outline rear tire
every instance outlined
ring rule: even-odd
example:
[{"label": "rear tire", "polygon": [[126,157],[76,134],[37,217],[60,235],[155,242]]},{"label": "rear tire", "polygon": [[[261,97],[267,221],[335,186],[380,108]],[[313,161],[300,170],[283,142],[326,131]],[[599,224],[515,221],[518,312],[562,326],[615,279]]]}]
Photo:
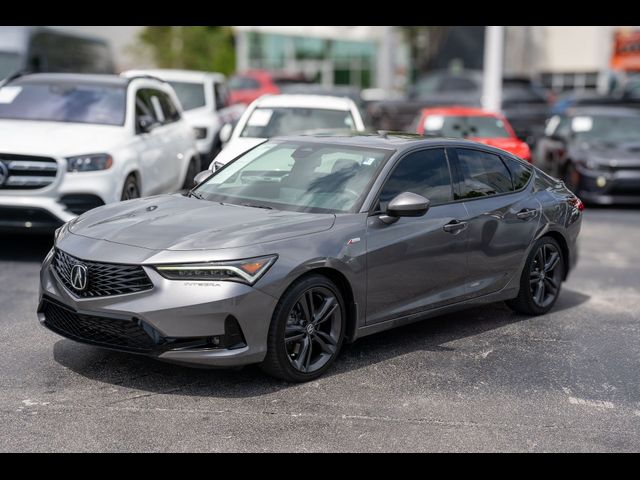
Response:
[{"label": "rear tire", "polygon": [[559,296],[564,275],[565,265],[562,250],[556,240],[547,236],[538,240],[534,245],[525,263],[520,281],[520,288],[518,296],[514,299],[506,302],[509,307],[516,312],[528,315],[543,315],[551,310]]},{"label": "rear tire", "polygon": [[268,335],[267,354],[260,368],[270,375],[291,382],[306,382],[319,377],[332,365],[339,353],[344,337],[346,322],[346,311],[342,295],[334,283],[322,275],[311,275],[296,282],[284,293],[277,305],[273,315]]}]

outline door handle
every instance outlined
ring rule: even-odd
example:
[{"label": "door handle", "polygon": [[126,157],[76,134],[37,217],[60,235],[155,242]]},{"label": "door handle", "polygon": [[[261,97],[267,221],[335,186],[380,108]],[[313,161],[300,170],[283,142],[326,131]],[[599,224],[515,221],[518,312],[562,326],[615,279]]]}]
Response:
[{"label": "door handle", "polygon": [[453,220],[447,224],[443,226],[443,230],[448,233],[456,234],[466,229],[468,225],[468,223],[466,222],[462,222],[457,220]]},{"label": "door handle", "polygon": [[533,209],[524,209],[519,212],[516,215],[517,218],[523,220],[527,220],[536,216],[537,214],[537,210]]}]

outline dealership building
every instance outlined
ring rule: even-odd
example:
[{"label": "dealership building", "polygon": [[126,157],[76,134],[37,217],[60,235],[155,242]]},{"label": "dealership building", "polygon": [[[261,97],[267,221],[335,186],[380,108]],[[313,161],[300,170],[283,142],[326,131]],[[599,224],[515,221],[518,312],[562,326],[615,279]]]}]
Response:
[{"label": "dealership building", "polygon": [[[411,75],[408,49],[402,32],[396,27],[372,26],[234,26],[238,70],[261,68],[303,72],[325,85],[348,84],[363,87],[378,87],[388,89],[403,89],[407,84]],[[610,80],[616,33],[620,31],[638,31],[640,27],[624,26],[509,26],[505,28],[505,72],[510,74],[540,77],[545,85],[558,91],[576,88],[604,88]],[[446,68],[451,65],[482,68],[484,41],[484,26],[449,26],[438,52],[431,62],[434,68]],[[153,62],[136,50],[136,38],[143,26],[57,27],[58,28],[101,36],[111,42],[119,69],[152,66]],[[630,49],[637,48],[640,53],[640,45],[631,45]]]}]

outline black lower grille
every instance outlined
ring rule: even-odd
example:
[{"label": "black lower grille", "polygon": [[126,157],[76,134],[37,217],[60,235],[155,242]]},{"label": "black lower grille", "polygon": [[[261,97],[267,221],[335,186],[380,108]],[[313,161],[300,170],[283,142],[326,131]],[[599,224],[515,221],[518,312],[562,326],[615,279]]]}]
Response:
[{"label": "black lower grille", "polygon": [[63,224],[64,222],[49,212],[40,208],[20,207],[3,207],[0,207],[0,227],[15,228],[23,228],[35,230],[53,230]]},{"label": "black lower grille", "polygon": [[41,310],[44,315],[44,322],[46,326],[57,333],[74,340],[96,345],[140,353],[149,353],[158,348],[163,341],[158,335],[157,342],[146,332],[154,333],[153,329],[139,320],[134,319],[124,320],[80,314],[68,308],[64,307],[45,299]]},{"label": "black lower grille", "polygon": [[90,194],[72,194],[63,196],[60,200],[61,203],[65,205],[66,209],[74,214],[79,215],[98,207],[104,205],[104,203],[100,197]]},{"label": "black lower grille", "polygon": [[[90,298],[135,293],[153,289],[153,284],[141,266],[137,265],[126,265],[86,261],[72,256],[56,248],[55,256],[52,264],[58,276],[66,287],[77,296],[83,298]],[[72,283],[72,272],[75,265],[81,265],[85,267],[87,272],[87,281],[84,290],[77,290]]]}]

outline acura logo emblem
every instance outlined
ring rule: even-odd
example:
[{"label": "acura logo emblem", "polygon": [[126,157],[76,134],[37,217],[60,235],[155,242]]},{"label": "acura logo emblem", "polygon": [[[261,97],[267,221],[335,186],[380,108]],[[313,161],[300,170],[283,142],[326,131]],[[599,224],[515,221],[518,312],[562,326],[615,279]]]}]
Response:
[{"label": "acura logo emblem", "polygon": [[0,162],[0,186],[2,186],[6,181],[9,175],[9,171],[5,164],[1,161]]},{"label": "acura logo emblem", "polygon": [[72,267],[71,273],[71,283],[74,289],[78,291],[82,291],[86,289],[87,285],[88,273],[87,267],[81,264],[77,264]]}]

